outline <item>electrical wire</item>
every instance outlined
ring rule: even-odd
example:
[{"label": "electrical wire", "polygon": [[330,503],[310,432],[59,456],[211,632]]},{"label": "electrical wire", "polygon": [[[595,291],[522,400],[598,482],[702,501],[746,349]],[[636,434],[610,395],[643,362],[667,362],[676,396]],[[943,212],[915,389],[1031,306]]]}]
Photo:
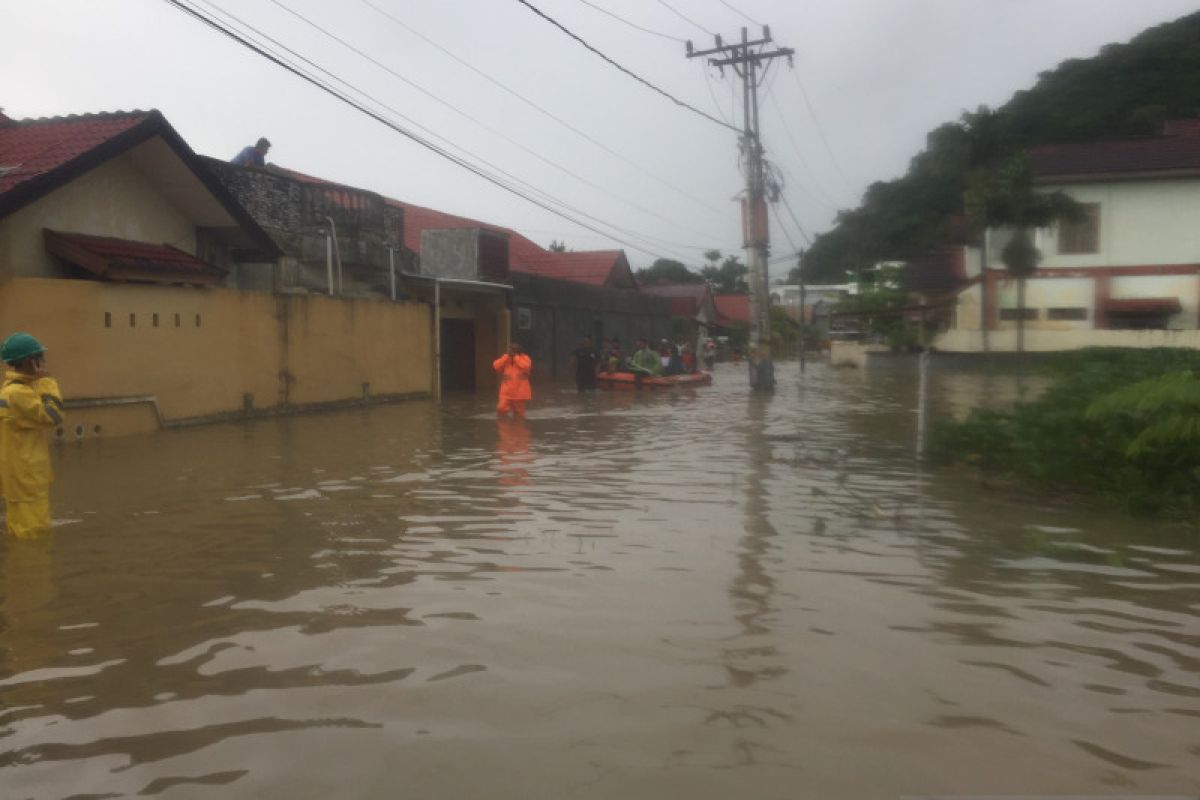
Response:
[{"label": "electrical wire", "polygon": [[706,237],[707,233],[693,229],[613,192],[547,157],[521,142],[510,137],[501,131],[460,109],[441,97],[421,86],[342,38],[334,34],[278,0],[269,0],[272,4],[361,57],[443,106],[540,161],[585,184],[641,212],[700,237]]},{"label": "electrical wire", "polygon": [[847,177],[830,146],[819,118],[814,109],[797,71],[791,70],[812,120],[831,162],[839,176],[848,188],[853,190],[853,186]]},{"label": "electrical wire", "polygon": [[771,103],[783,127],[785,134],[792,145],[793,151],[800,165],[820,194],[820,199],[808,192],[811,198],[827,206],[833,210],[837,210],[837,201],[832,198],[831,194],[823,185],[809,165],[797,140],[790,128],[775,95],[769,91],[766,96]]},{"label": "electrical wire", "polygon": [[717,36],[714,32],[706,28],[685,15],[663,0],[657,0],[660,4],[685,21],[711,36]]},{"label": "electrical wire", "polygon": [[587,42],[555,19],[539,9],[527,0],[515,0],[543,19],[620,71],[681,107],[686,109],[720,126],[741,133],[738,129],[676,97],[623,66]]},{"label": "electrical wire", "polygon": [[779,215],[777,205],[775,204],[771,204],[771,209],[776,219],[776,222],[780,230],[783,234],[793,252],[798,252],[799,249],[796,245]]},{"label": "electrical wire", "polygon": [[645,167],[631,160],[581,129],[561,118],[475,66],[410,26],[402,20],[381,8],[370,0],[360,0],[364,5],[446,55],[455,61],[558,124],[630,166],[642,174],[699,205],[719,214],[725,214],[723,210],[695,196]]},{"label": "electrical wire", "polygon": [[589,223],[576,218],[549,203],[506,183],[465,158],[454,154],[384,116],[312,75],[256,42],[251,41],[242,34],[230,28],[183,0],[163,0],[168,4],[333,97],[426,149],[472,173],[490,183],[576,225],[619,242],[634,250],[656,257],[662,257],[657,250],[640,246]]},{"label": "electrical wire", "polygon": [[765,27],[761,24],[742,11],[725,0],[719,0],[721,4],[732,10],[753,24],[759,27]]},{"label": "electrical wire", "polygon": [[712,78],[709,72],[708,65],[701,63],[701,68],[704,74],[706,84],[715,109],[720,116],[727,122],[732,125],[733,121],[731,115],[726,115],[721,107],[712,84]]},{"label": "electrical wire", "polygon": [[799,221],[798,218],[787,199],[786,195],[781,194],[780,198],[793,222],[808,246],[811,247],[813,243],[812,239]]},{"label": "electrical wire", "polygon": [[593,3],[588,0],[579,0],[579,2],[621,22],[630,27],[646,33],[671,40],[680,43],[686,44],[687,40],[641,26],[611,11]]}]

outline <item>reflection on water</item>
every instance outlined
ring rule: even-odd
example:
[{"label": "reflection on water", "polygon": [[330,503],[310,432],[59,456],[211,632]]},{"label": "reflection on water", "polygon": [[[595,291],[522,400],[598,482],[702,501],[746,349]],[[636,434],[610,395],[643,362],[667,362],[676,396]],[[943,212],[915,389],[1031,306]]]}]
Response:
[{"label": "reflection on water", "polygon": [[[749,396],[741,369],[722,369],[711,389],[675,394],[542,392],[527,421],[495,420],[488,398],[469,397],[192,430],[68,447],[58,453],[57,527],[46,540],[4,541],[0,554],[0,784],[5,798],[126,797],[744,797],[1166,793],[1200,792],[1200,554],[1192,534],[1078,509],[1028,508],[946,472],[922,472],[913,458],[917,386],[911,364],[863,373],[781,365],[774,397]],[[953,373],[934,361],[927,388],[933,417],[1001,397],[1006,377]]]}]

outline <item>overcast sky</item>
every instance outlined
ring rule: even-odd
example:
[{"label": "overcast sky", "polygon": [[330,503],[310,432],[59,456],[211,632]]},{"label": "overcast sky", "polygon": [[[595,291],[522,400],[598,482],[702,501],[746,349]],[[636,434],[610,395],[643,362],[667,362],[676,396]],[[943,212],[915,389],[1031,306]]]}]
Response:
[{"label": "overcast sky", "polygon": [[[608,234],[587,230],[473,175],[193,20],[162,0],[0,0],[0,108],[17,118],[157,107],[196,152],[227,159],[262,135],[273,141],[269,162],[426,206],[510,227],[544,245],[562,239],[572,250],[624,248],[636,269],[661,255],[699,266],[705,249],[739,251],[737,134],[637,84],[514,0],[189,0],[207,13],[230,12],[366,95],[382,114],[511,183],[519,182]],[[760,113],[765,147],[788,181],[784,195],[808,236],[828,228],[837,210],[855,206],[867,184],[901,175],[931,128],[981,104],[997,105],[1066,58],[1092,56],[1103,45],[1197,10],[1196,0],[555,0],[529,0],[608,56],[710,116],[741,126],[740,96],[735,96],[732,78],[685,57],[683,38],[709,48],[713,31],[730,40],[753,21],[769,24],[777,45],[796,49],[794,72],[780,59],[767,75]],[[772,219],[773,257],[786,256],[804,237],[782,205]],[[783,274],[791,264],[776,261],[772,274]]]}]

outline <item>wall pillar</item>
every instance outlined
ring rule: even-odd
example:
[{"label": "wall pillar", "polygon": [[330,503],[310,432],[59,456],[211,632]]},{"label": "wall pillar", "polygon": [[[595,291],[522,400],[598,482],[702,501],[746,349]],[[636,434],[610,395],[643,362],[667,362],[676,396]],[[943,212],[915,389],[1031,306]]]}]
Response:
[{"label": "wall pillar", "polygon": [[998,291],[998,280],[997,271],[985,268],[983,272],[983,280],[986,284],[984,293],[985,297],[981,317],[981,324],[986,331],[999,330]]},{"label": "wall pillar", "polygon": [[1109,324],[1107,305],[1111,295],[1111,277],[1107,275],[1095,275],[1094,280],[1094,296],[1093,329],[1109,329]]}]

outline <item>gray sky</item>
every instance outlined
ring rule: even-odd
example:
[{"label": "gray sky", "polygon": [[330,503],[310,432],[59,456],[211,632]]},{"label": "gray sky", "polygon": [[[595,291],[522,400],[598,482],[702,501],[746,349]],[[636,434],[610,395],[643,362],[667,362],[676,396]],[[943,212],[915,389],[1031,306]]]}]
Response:
[{"label": "gray sky", "polygon": [[[273,141],[270,162],[434,208],[510,227],[544,245],[557,238],[573,249],[623,247],[636,269],[661,255],[699,266],[703,249],[740,250],[736,134],[656,95],[587,51],[514,0],[190,0],[212,14],[214,6],[232,13],[389,107],[381,113],[477,163],[483,161],[591,217],[611,236],[597,235],[496,187],[382,126],[158,0],[1,0],[0,106],[16,118],[157,107],[197,152],[227,159],[263,134]],[[1066,58],[1091,56],[1103,45],[1196,10],[1196,0],[816,0],[592,0],[588,2],[665,36],[641,32],[578,0],[530,1],[631,70],[713,116],[742,123],[731,80],[684,56],[683,38],[708,48],[712,37],[670,9],[731,40],[751,19],[768,24],[778,45],[796,49],[794,73],[780,60],[768,75],[761,113],[764,144],[787,178],[786,197],[809,236],[828,228],[837,209],[855,206],[867,184],[901,175],[931,129],[980,104],[997,105]],[[804,241],[784,208],[772,219],[773,255],[785,255]],[[289,8],[384,65],[372,63],[288,12]],[[573,131],[486,79],[504,85],[584,134]]]}]

